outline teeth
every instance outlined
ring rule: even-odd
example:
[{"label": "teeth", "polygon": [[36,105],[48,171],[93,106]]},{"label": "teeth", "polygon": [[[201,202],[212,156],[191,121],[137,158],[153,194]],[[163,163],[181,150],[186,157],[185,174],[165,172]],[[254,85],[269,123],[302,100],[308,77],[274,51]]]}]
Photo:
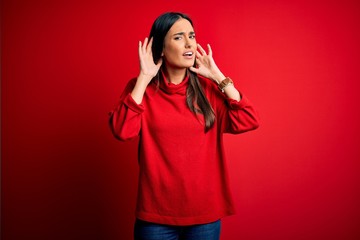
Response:
[{"label": "teeth", "polygon": [[194,54],[191,52],[187,52],[183,54],[187,56],[192,56]]}]

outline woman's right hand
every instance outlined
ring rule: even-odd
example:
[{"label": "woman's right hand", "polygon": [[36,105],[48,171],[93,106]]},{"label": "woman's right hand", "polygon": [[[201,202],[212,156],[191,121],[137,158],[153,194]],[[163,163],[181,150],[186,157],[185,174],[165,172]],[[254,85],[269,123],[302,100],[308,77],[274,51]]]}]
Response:
[{"label": "woman's right hand", "polygon": [[152,52],[152,47],[153,39],[152,37],[148,43],[148,38],[145,38],[143,45],[141,41],[139,41],[139,51],[140,69],[139,80],[143,78],[147,85],[151,80],[154,76],[155,77],[159,70],[162,64],[162,60],[161,57],[156,65],[154,62]]},{"label": "woman's right hand", "polygon": [[152,45],[153,39],[152,37],[148,43],[148,38],[145,38],[143,46],[141,41],[139,41],[139,51],[140,69],[140,73],[137,79],[137,81],[131,94],[132,97],[137,104],[141,104],[146,89],[148,85],[158,72],[162,64],[162,59],[160,59],[156,65],[154,62],[152,52]]}]

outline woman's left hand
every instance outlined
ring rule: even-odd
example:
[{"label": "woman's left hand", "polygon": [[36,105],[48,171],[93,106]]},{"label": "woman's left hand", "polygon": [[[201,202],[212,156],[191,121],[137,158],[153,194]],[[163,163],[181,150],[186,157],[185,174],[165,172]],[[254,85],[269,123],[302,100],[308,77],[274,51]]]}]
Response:
[{"label": "woman's left hand", "polygon": [[196,62],[197,68],[193,67],[190,67],[190,70],[194,72],[212,80],[216,82],[216,83],[220,83],[225,77],[219,69],[215,63],[215,62],[212,56],[212,52],[211,48],[209,44],[207,44],[208,49],[208,53],[199,45],[201,44],[197,44],[198,50],[196,53]]}]

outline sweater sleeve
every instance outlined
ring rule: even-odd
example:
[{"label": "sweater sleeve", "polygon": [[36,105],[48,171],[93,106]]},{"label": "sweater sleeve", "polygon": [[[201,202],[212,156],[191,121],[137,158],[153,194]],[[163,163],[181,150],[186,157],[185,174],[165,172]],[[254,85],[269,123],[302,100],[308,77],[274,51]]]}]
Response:
[{"label": "sweater sleeve", "polygon": [[254,130],[259,127],[259,122],[258,115],[256,111],[251,103],[246,96],[241,94],[241,100],[237,101],[232,99],[226,98],[226,106],[223,111],[222,132],[236,134],[252,130]]},{"label": "sweater sleeve", "polygon": [[137,104],[134,100],[130,94],[134,87],[137,79],[133,79],[128,83],[121,96],[119,102],[115,107],[109,114],[109,124],[112,132],[115,137],[119,140],[124,141],[132,139],[138,136],[140,132],[141,126],[141,115],[144,110],[144,106],[141,104]]},{"label": "sweater sleeve", "polygon": [[212,91],[213,91],[216,103],[216,111],[218,123],[220,126],[221,132],[228,133],[237,134],[252,130],[253,130],[259,127],[259,121],[257,112],[247,97],[240,92],[241,100],[239,101],[229,98],[223,93],[218,90],[217,87],[213,87]]}]

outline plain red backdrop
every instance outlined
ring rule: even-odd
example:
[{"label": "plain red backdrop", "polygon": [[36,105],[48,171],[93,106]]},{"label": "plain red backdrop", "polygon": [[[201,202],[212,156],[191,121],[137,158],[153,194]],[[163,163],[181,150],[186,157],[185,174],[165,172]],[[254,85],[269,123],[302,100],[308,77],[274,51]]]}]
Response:
[{"label": "plain red backdrop", "polygon": [[122,143],[112,137],[107,124],[107,113],[115,104],[127,81],[138,74],[137,43],[146,37],[155,18],[164,11],[183,11],[193,18],[198,41],[202,44],[211,43],[216,61],[224,73],[234,79],[237,85],[256,105],[261,117],[261,125],[258,130],[241,135],[225,137],[232,187],[238,215],[223,219],[222,240],[292,239],[337,240],[360,239],[360,188],[359,184],[360,134],[359,82],[360,44],[360,5],[358,1],[288,1],[284,0],[262,1],[173,1],[169,0],[139,1],[74,1],[8,0],[2,2],[1,23],[2,191],[2,240],[35,239],[39,240],[76,239],[131,239],[134,216],[137,178],[137,141]]}]

